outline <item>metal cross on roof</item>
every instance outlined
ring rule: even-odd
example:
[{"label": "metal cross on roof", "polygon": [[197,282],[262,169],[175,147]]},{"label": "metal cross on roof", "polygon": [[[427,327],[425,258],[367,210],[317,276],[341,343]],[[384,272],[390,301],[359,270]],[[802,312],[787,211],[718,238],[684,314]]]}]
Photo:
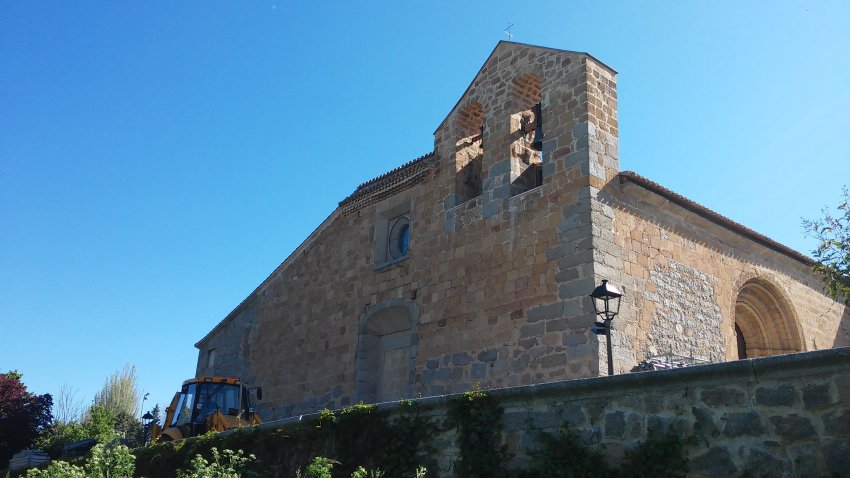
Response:
[{"label": "metal cross on roof", "polygon": [[512,40],[513,36],[510,31],[513,24],[510,24],[504,31],[508,37],[510,42]]}]

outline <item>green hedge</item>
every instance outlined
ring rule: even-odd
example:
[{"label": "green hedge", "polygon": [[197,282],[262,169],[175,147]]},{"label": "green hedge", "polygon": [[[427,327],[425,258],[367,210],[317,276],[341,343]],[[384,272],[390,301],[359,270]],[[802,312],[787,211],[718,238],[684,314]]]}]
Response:
[{"label": "green hedge", "polygon": [[418,404],[403,400],[401,417],[390,420],[386,412],[377,410],[374,406],[361,404],[335,412],[324,411],[312,421],[285,428],[252,428],[219,434],[210,434],[191,440],[158,444],[135,450],[137,476],[173,478],[177,469],[187,469],[194,455],[211,456],[211,448],[247,451],[258,458],[249,466],[249,471],[268,477],[293,477],[298,469],[305,469],[315,456],[327,457],[341,463],[334,468],[333,477],[348,477],[359,465],[371,469],[380,468],[389,476],[413,476],[418,466],[434,467],[432,440],[437,430],[431,420],[420,416]]}]

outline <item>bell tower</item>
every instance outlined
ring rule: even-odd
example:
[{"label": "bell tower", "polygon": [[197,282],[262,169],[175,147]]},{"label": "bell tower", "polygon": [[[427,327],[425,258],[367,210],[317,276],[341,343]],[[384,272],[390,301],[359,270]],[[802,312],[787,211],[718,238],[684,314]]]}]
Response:
[{"label": "bell tower", "polygon": [[[440,159],[440,182],[445,235],[455,236],[460,244],[475,240],[470,235],[511,229],[509,253],[528,253],[530,249],[519,250],[531,235],[547,234],[539,243],[547,245],[533,260],[544,262],[551,275],[540,287],[544,303],[529,307],[530,316],[545,308],[547,317],[567,323],[565,333],[576,338],[577,346],[568,350],[572,377],[604,374],[606,359],[604,347],[590,331],[595,316],[587,296],[601,279],[620,274],[616,264],[599,260],[601,251],[610,249],[612,214],[599,199],[600,190],[619,173],[616,79],[614,70],[587,54],[501,41],[435,134],[435,151]],[[531,227],[517,227],[520,216],[532,209],[536,215]],[[554,229],[543,229],[545,225],[558,224]]]}]

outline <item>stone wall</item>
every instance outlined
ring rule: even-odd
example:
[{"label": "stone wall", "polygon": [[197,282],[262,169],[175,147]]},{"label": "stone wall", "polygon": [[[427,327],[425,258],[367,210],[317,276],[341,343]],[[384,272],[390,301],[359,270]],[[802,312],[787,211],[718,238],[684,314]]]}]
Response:
[{"label": "stone wall", "polygon": [[[504,439],[512,456],[508,468],[526,469],[530,462],[528,452],[537,448],[539,432],[550,433],[566,428],[577,431],[589,444],[602,450],[610,464],[618,464],[624,451],[642,441],[653,431],[673,431],[692,442],[687,447],[691,477],[792,477],[846,476],[850,469],[850,347],[662,371],[637,373],[494,390],[490,392],[504,408]],[[454,460],[459,456],[452,429],[436,438],[439,476],[450,477]],[[446,405],[452,396],[421,399],[422,410],[439,422],[446,417]],[[285,427],[294,420],[283,420],[263,426]],[[395,404],[381,404],[383,408],[395,409]]]}]

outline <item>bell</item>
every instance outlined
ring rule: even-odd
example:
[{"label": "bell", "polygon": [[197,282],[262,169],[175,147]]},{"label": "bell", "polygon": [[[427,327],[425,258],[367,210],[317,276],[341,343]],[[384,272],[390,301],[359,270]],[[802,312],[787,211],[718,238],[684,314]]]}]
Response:
[{"label": "bell", "polygon": [[541,103],[537,103],[535,106],[535,119],[536,125],[535,130],[534,137],[531,144],[531,149],[538,151],[542,151],[543,147],[543,140],[542,117],[542,110]]}]

